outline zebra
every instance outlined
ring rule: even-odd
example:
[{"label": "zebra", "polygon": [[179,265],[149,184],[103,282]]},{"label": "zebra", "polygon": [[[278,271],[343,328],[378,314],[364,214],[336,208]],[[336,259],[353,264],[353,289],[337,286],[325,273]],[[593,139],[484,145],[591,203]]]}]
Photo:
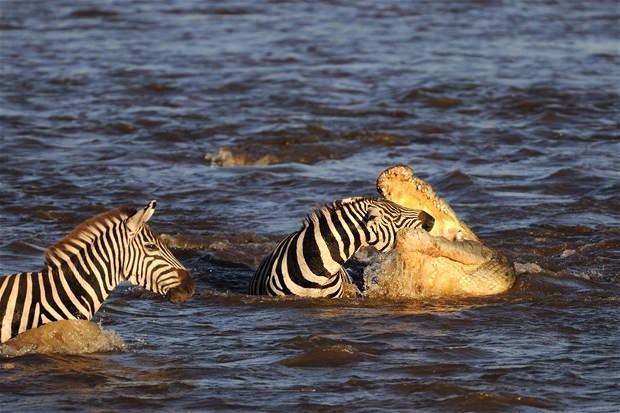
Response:
[{"label": "zebra", "polygon": [[250,282],[249,293],[255,295],[294,295],[308,297],[341,297],[343,293],[343,285],[352,282],[342,265],[362,247],[371,246],[382,252],[390,250],[394,245],[396,233],[401,229],[421,227],[429,232],[434,224],[434,218],[424,211],[408,209],[385,199],[355,197],[337,201],[313,211],[303,222],[301,229],[282,240],[268,256],[263,259]]},{"label": "zebra", "polygon": [[140,212],[126,206],[110,210],[85,220],[63,239],[46,250],[44,268],[38,272],[24,272],[0,277],[0,344],[25,331],[54,321],[74,319],[90,320],[114,288],[121,282],[126,280],[166,297],[171,302],[184,302],[194,294],[194,284],[187,271],[151,229],[147,223],[155,211],[156,201],[152,200]]}]

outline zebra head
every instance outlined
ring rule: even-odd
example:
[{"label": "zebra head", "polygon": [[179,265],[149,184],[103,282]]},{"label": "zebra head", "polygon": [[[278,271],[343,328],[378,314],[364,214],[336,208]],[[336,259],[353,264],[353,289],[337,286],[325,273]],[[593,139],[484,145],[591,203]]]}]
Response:
[{"label": "zebra head", "polygon": [[406,208],[387,200],[377,200],[368,208],[366,226],[370,234],[369,245],[373,245],[377,250],[383,252],[388,251],[393,248],[397,232],[406,228],[416,228],[420,227],[427,231],[432,229],[435,221],[433,217],[424,211]]},{"label": "zebra head", "polygon": [[146,223],[155,211],[156,201],[152,200],[143,209],[128,217],[125,222],[128,235],[128,253],[125,257],[124,274],[132,284],[140,285],[148,290],[164,296],[173,303],[184,302],[193,295],[195,288],[193,281],[184,267]]}]

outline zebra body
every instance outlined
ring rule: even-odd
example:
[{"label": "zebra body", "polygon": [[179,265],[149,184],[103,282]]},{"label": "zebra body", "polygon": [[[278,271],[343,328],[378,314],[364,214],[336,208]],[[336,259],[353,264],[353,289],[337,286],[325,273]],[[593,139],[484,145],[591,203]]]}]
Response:
[{"label": "zebra body", "polygon": [[351,281],[342,265],[362,247],[373,246],[380,251],[387,251],[393,247],[396,234],[402,228],[422,227],[428,230],[432,228],[434,219],[423,211],[408,209],[385,199],[358,198],[340,200],[314,211],[305,219],[301,229],[282,240],[270,255],[263,259],[250,283],[249,292],[256,295],[295,295],[309,297],[342,297],[344,284]]},{"label": "zebra body", "polygon": [[76,319],[90,320],[116,286],[126,280],[162,295],[174,302],[184,301],[193,294],[194,285],[186,270],[152,231],[147,223],[154,212],[156,203],[152,201],[142,210],[137,212],[127,207],[123,207],[106,212],[85,221],[61,241],[46,250],[44,268],[38,272],[26,272],[0,277],[0,342],[4,342],[20,333],[54,321]]}]

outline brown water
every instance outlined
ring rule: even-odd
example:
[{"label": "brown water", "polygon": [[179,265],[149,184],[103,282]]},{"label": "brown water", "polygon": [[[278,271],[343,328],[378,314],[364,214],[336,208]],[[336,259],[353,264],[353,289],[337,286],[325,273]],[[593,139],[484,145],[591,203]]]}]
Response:
[{"label": "brown water", "polygon": [[[166,235],[197,281],[201,294],[185,305],[173,305],[133,287],[121,287],[96,316],[104,329],[122,336],[126,349],[96,354],[1,356],[0,364],[0,410],[131,409],[256,411],[570,411],[617,412],[620,405],[620,266],[619,11],[617,2],[417,2],[411,6],[402,2],[286,1],[63,2],[7,1],[0,3],[0,229],[0,274],[40,268],[42,250],[87,216],[123,204],[140,205],[156,197],[160,206],[152,226]],[[253,268],[279,237],[296,229],[309,209],[342,197],[374,194],[374,181],[381,170],[399,161],[413,166],[486,242],[521,264],[525,272],[510,293],[492,298],[460,300],[385,300],[375,299],[315,300],[255,298],[243,295]],[[364,264],[352,263],[352,272],[359,278]]]}]

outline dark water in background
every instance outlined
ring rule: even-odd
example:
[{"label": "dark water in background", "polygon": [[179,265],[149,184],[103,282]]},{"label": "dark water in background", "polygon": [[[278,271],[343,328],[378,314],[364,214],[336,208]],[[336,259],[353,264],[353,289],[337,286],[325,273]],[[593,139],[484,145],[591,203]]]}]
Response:
[{"label": "dark water in background", "polygon": [[[129,348],[123,352],[76,356],[28,356],[0,359],[0,410],[20,411],[71,408],[302,411],[538,411],[618,411],[620,404],[620,270],[619,7],[617,2],[433,2],[363,1],[354,6],[345,1],[127,2],[1,1],[0,5],[0,229],[0,274],[40,268],[43,248],[61,237],[85,217],[120,204],[140,205],[155,197],[160,206],[152,226],[172,239],[203,294],[179,307],[132,288],[120,288],[97,316],[106,328],[120,333]],[[523,275],[511,293],[488,299],[410,301],[347,300],[327,301],[258,299],[242,295],[253,268],[278,237],[297,229],[308,210],[334,199],[374,193],[374,181],[381,170],[400,161],[414,166],[485,240],[518,262],[540,265],[544,272]]]}]

